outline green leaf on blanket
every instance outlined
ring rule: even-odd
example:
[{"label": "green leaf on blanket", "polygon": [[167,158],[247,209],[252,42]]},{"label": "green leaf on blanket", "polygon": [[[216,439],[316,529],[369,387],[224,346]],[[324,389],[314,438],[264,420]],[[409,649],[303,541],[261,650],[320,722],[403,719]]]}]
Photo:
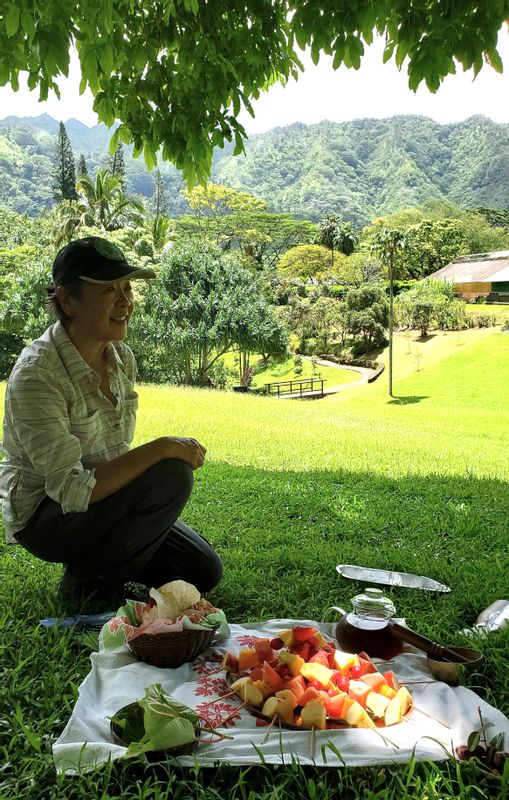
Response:
[{"label": "green leaf on blanket", "polygon": [[218,611],[208,614],[202,624],[204,627],[205,623],[211,627],[215,625],[219,624],[219,628],[216,634],[216,639],[221,640],[229,638],[230,634],[230,631],[224,611],[218,609]]},{"label": "green leaf on blanket", "polygon": [[149,751],[166,750],[189,744],[195,739],[199,722],[199,716],[190,708],[164,692],[161,684],[155,684],[145,688],[145,697],[121,710],[111,719],[120,730],[117,735],[129,746],[125,757],[135,757]]},{"label": "green leaf on blanket", "polygon": [[[163,718],[176,718],[180,717],[189,721],[194,725],[198,724],[199,718],[195,711],[178,701],[172,696],[165,693],[161,684],[153,684],[145,689],[145,698],[138,702],[145,710],[155,717],[159,716]],[[147,728],[146,722],[145,727]]]}]

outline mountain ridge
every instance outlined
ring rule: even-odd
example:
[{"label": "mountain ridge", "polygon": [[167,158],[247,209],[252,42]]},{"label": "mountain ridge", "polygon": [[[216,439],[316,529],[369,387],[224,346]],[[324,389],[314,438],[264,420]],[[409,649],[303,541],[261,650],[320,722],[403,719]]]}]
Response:
[{"label": "mountain ridge", "polygon": [[[214,153],[212,180],[255,194],[268,202],[270,210],[290,212],[299,217],[317,220],[327,213],[336,212],[359,227],[377,216],[411,206],[419,206],[429,199],[448,200],[464,207],[509,208],[509,125],[495,122],[481,115],[473,115],[463,122],[443,124],[421,115],[398,115],[385,118],[359,118],[346,122],[294,123],[250,136],[246,143],[244,155],[233,157],[233,143]],[[8,117],[0,121],[0,202],[20,211],[35,214],[51,206],[51,170],[58,121],[46,114],[35,117]],[[83,152],[91,173],[106,163],[112,130],[101,124],[90,127],[71,117],[65,124],[76,159]],[[128,188],[147,198],[152,195],[153,181],[142,160],[131,159],[130,148],[125,148]],[[169,200],[169,215],[178,216],[189,210],[180,192],[183,185],[180,175],[172,165],[160,164]]]}]

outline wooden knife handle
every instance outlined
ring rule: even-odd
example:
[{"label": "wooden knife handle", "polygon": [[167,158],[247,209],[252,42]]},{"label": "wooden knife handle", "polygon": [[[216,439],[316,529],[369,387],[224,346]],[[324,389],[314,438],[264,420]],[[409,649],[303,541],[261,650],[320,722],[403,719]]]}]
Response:
[{"label": "wooden knife handle", "polygon": [[456,663],[468,663],[470,659],[441,645],[418,633],[397,623],[391,622],[391,631],[401,640],[412,645],[433,657]]}]

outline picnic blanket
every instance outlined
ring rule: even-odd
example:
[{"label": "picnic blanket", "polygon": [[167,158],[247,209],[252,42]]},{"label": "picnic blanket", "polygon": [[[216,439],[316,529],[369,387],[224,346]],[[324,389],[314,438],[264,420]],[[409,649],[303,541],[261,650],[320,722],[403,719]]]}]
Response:
[{"label": "picnic blanket", "polygon": [[274,728],[262,745],[267,729],[256,725],[256,718],[244,708],[236,711],[241,702],[232,697],[210,704],[211,700],[222,696],[228,691],[224,672],[218,670],[224,651],[237,652],[258,637],[276,637],[279,631],[300,624],[315,625],[332,639],[335,625],[285,619],[231,626],[231,637],[198,656],[195,660],[176,669],[162,669],[136,661],[126,645],[108,653],[99,645],[99,652],[91,655],[92,668],[79,688],[79,696],[68,724],[52,748],[56,771],[74,774],[92,769],[107,760],[124,757],[126,749],[114,743],[110,733],[110,717],[123,706],[144,696],[145,687],[160,682],[166,691],[204,716],[213,727],[230,716],[222,732],[233,736],[207,745],[208,735],[192,755],[179,757],[178,762],[184,766],[213,766],[221,762],[233,765],[270,764],[289,764],[293,761],[324,766],[391,764],[406,762],[415,754],[416,759],[444,760],[459,744],[465,744],[469,733],[479,727],[479,707],[484,720],[494,723],[493,733],[504,732],[506,748],[509,742],[509,719],[463,686],[453,688],[432,678],[425,655],[409,646],[386,668],[380,660],[374,659],[381,669],[393,669],[401,682],[408,682],[416,708],[409,721],[382,729],[393,745],[386,743],[373,731],[366,729],[317,730],[312,759],[309,730],[296,731]]}]

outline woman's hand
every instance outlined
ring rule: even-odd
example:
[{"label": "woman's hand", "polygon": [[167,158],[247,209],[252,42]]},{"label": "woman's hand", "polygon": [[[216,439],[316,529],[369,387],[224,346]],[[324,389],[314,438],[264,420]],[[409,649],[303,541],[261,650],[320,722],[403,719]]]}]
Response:
[{"label": "woman's hand", "polygon": [[166,436],[161,438],[164,452],[164,458],[174,458],[182,460],[188,463],[193,470],[203,466],[205,458],[206,450],[195,438]]}]

